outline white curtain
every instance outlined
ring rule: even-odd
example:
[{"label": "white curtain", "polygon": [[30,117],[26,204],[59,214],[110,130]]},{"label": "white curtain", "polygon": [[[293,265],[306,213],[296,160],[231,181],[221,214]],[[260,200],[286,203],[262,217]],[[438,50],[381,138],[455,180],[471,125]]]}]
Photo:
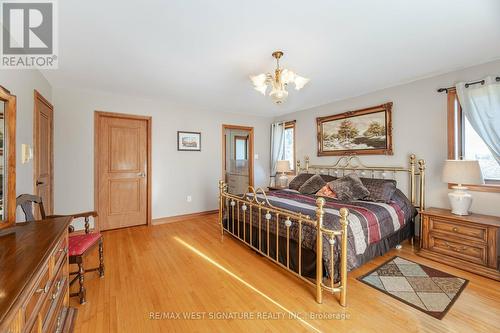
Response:
[{"label": "white curtain", "polygon": [[271,125],[271,177],[276,174],[276,165],[278,160],[283,160],[285,151],[285,122],[276,122]]},{"label": "white curtain", "polygon": [[457,94],[464,113],[473,128],[489,148],[496,161],[500,164],[500,82],[497,82],[495,77],[491,77],[484,78],[484,84],[476,84],[466,87],[466,83],[462,82],[456,85]]}]

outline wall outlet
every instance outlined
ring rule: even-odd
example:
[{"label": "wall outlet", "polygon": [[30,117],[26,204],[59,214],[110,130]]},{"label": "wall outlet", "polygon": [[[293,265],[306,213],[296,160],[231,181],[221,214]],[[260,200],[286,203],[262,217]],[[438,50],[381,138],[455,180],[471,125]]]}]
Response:
[{"label": "wall outlet", "polygon": [[189,194],[186,198],[187,202],[192,202],[192,196],[190,195]]}]

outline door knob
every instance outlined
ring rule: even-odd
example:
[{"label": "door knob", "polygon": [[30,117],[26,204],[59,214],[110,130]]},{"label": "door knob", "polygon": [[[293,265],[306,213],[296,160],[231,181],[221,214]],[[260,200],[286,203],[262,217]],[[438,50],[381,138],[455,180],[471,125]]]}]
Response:
[{"label": "door knob", "polygon": [[141,172],[136,175],[139,177],[144,178],[145,177],[145,173],[143,172]]}]

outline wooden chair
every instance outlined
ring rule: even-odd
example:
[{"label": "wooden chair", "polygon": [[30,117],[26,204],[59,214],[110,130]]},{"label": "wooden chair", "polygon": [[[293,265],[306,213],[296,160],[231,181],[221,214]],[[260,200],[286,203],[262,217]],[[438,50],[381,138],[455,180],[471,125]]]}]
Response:
[{"label": "wooden chair", "polygon": [[[97,212],[92,211],[70,215],[73,219],[84,218],[85,222],[85,234],[70,235],[74,232],[74,226],[69,227],[68,253],[69,259],[69,264],[78,264],[78,271],[69,273],[76,276],[70,282],[70,287],[77,279],[79,282],[79,291],[76,293],[71,293],[70,296],[79,296],[80,304],[84,304],[86,300],[86,290],[84,286],[84,274],[93,271],[98,271],[100,278],[104,276],[103,241],[102,235],[98,231],[94,232],[90,232],[89,217],[97,218]],[[35,204],[38,205],[42,219],[49,218],[60,217],[66,215],[46,215],[41,197],[28,194],[22,194],[16,198],[16,204],[21,207],[27,221],[36,221],[33,213]],[[85,269],[83,265],[83,257],[94,248],[98,243],[99,259],[99,267],[90,269]]]}]

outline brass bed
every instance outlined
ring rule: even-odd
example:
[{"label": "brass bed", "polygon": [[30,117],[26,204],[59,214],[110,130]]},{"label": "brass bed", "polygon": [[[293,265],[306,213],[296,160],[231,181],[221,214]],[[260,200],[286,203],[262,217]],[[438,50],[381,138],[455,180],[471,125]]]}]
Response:
[{"label": "brass bed", "polygon": [[[315,218],[300,213],[274,206],[269,202],[264,190],[260,188],[256,189],[250,186],[247,193],[241,195],[229,194],[227,184],[223,181],[219,181],[219,221],[222,238],[225,233],[244,243],[252,249],[310,285],[315,286],[317,303],[322,303],[323,290],[339,295],[339,301],[342,306],[346,306],[347,286],[347,239],[349,219],[349,210],[345,207],[340,209],[340,229],[332,230],[325,227],[323,223],[325,199],[320,197],[316,199],[316,205]],[[390,179],[396,179],[396,174],[407,174],[404,178],[408,180],[408,196],[412,205],[416,207],[418,213],[424,209],[425,199],[425,163],[423,159],[417,160],[415,155],[411,154],[409,158],[409,165],[405,167],[383,166],[365,166],[356,155],[344,156],[340,158],[332,165],[310,165],[307,156],[303,167],[297,161],[297,173],[311,173],[324,174],[341,177],[345,174],[354,172],[363,177]],[[314,280],[302,275],[302,240],[301,233],[304,225],[311,227],[316,230],[315,260],[316,272]],[[333,273],[329,278],[323,278],[323,239],[325,235],[330,245],[330,256],[329,269],[334,273],[334,245],[336,241],[340,240],[339,280],[335,281]],[[298,230],[298,272],[290,268],[290,228],[294,223]],[[279,260],[279,244],[286,250],[286,260]],[[286,237],[280,237],[279,226],[280,222],[286,230]],[[270,230],[270,221],[274,215],[275,229]],[[270,253],[270,247],[275,247],[275,254]],[[251,218],[258,210],[258,218]],[[258,229],[258,235],[254,234],[253,229]],[[285,242],[285,244],[280,244],[280,239]],[[240,231],[241,222],[243,227]]]}]

